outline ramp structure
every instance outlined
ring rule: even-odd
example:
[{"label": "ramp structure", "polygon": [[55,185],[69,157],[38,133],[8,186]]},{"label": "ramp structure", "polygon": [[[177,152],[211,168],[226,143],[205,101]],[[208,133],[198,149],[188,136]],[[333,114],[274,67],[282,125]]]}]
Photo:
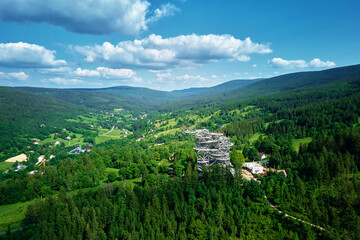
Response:
[{"label": "ramp structure", "polygon": [[230,153],[230,148],[234,144],[230,142],[229,138],[224,136],[223,133],[215,133],[211,132],[207,129],[201,129],[193,131],[188,130],[184,132],[190,134],[195,134],[196,138],[196,146],[194,149],[197,153],[197,167],[200,172],[204,166],[210,166],[215,164],[228,165],[232,166],[230,160],[229,151]]}]

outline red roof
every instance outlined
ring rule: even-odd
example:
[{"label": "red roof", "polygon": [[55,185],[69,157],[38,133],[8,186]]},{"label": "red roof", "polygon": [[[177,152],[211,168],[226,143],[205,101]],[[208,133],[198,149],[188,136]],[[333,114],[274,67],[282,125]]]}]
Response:
[{"label": "red roof", "polygon": [[261,152],[260,151],[259,156],[263,156],[265,154]]}]

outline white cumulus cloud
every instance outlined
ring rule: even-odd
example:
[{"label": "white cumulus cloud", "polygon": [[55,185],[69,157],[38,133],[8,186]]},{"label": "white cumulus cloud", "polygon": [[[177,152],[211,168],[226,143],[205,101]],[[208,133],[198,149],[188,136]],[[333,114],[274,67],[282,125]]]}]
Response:
[{"label": "white cumulus cloud", "polygon": [[10,72],[8,73],[0,72],[0,80],[1,78],[12,79],[24,81],[28,79],[29,77],[26,73],[22,72]]},{"label": "white cumulus cloud", "polygon": [[133,80],[138,83],[142,82],[142,78],[141,77],[137,77],[135,76],[134,75]]},{"label": "white cumulus cloud", "polygon": [[86,83],[82,80],[76,79],[69,79],[57,77],[55,78],[50,78],[46,80],[42,80],[43,83],[49,82],[54,83],[60,85],[70,85],[81,84]]},{"label": "white cumulus cloud", "polygon": [[0,19],[11,22],[30,22],[41,23],[43,22],[62,27],[70,31],[78,33],[99,34],[119,33],[130,35],[135,35],[142,31],[147,29],[147,25],[164,17],[173,15],[177,8],[171,4],[167,4],[163,5],[151,12],[149,2],[145,0],[0,0]]},{"label": "white cumulus cloud", "polygon": [[330,67],[334,67],[336,64],[334,62],[328,61],[324,62],[317,58],[316,58],[312,60],[311,60],[309,64],[309,66],[319,68]]},{"label": "white cumulus cloud", "polygon": [[324,62],[317,58],[314,59],[309,62],[309,63],[304,60],[285,60],[281,58],[274,58],[268,62],[272,65],[272,66],[287,69],[298,69],[311,67],[318,68],[332,67],[336,65],[334,62],[328,61]]},{"label": "white cumulus cloud", "polygon": [[35,68],[54,67],[63,65],[67,65],[65,60],[55,60],[55,52],[38,45],[20,42],[17,43],[0,43],[0,66],[11,67],[24,67]]},{"label": "white cumulus cloud", "polygon": [[159,78],[169,78],[171,75],[171,73],[158,73],[155,75]]},{"label": "white cumulus cloud", "polygon": [[263,54],[270,53],[273,51],[266,44],[253,43],[249,37],[244,40],[237,39],[230,35],[216,35],[212,34],[206,35],[199,35],[195,34],[189,35],[182,35],[175,37],[167,38],[163,38],[159,35],[151,34],[149,37],[139,40],[118,42],[117,46],[105,41],[102,45],[88,46],[76,46],[75,49],[80,54],[84,55],[87,62],[105,62],[109,64],[113,67],[132,67],[154,69],[164,69],[177,67],[192,66],[211,62],[215,62],[224,59],[230,61],[250,61],[250,54]]},{"label": "white cumulus cloud", "polygon": [[208,79],[203,77],[199,75],[193,75],[183,74],[185,75],[177,76],[176,75],[175,80],[186,81],[194,80],[199,81],[207,81]]},{"label": "white cumulus cloud", "polygon": [[147,20],[149,23],[157,21],[164,17],[171,16],[173,16],[175,12],[179,10],[178,8],[177,8],[173,5],[169,3],[163,5],[159,8],[155,9],[154,14],[154,15]]},{"label": "white cumulus cloud", "polygon": [[99,67],[95,69],[97,70],[93,70],[77,68],[73,73],[78,76],[87,77],[96,77],[115,78],[131,78],[136,73],[129,69],[115,69],[104,67]]},{"label": "white cumulus cloud", "polygon": [[95,70],[91,70],[78,68],[74,71],[75,76],[76,75],[81,76],[92,77],[96,77],[100,76],[100,72]]},{"label": "white cumulus cloud", "polygon": [[115,69],[103,67],[99,67],[98,66],[97,71],[99,71],[101,75],[108,78],[109,77],[126,78],[131,78],[135,73],[130,69]]}]

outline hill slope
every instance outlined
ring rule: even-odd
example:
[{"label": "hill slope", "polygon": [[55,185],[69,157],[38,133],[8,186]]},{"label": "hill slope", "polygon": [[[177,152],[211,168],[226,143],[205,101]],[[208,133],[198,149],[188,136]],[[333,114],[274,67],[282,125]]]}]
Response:
[{"label": "hill slope", "polygon": [[23,139],[27,136],[37,137],[47,130],[39,126],[44,123],[48,126],[58,124],[62,124],[64,120],[82,111],[82,109],[78,106],[45,96],[41,96],[11,88],[0,87],[0,137],[0,152],[6,155],[14,147],[21,149],[23,146]]},{"label": "hill slope", "polygon": [[223,92],[231,91],[233,90],[240,89],[247,86],[255,83],[255,82],[260,80],[261,79],[257,79],[255,80],[232,80],[212,87],[196,88],[192,88],[172,91],[172,93],[174,93],[182,97],[189,97],[187,98],[196,97],[200,97],[209,96]]},{"label": "hill slope", "polygon": [[198,97],[180,102],[176,102],[167,106],[163,107],[163,109],[170,110],[188,108],[197,108],[213,106],[221,104],[228,103],[235,101],[248,99],[272,94],[285,91],[309,87],[317,86],[328,83],[360,77],[360,65],[355,65],[351,66],[343,67],[320,71],[304,72],[293,73],[260,80],[247,86],[231,91],[227,91],[216,94],[209,97]]},{"label": "hill slope", "polygon": [[156,109],[159,106],[168,104],[178,100],[189,99],[200,96],[204,97],[208,97],[218,93],[241,88],[253,83],[253,80],[235,80],[212,87],[206,88],[194,88],[170,92],[154,90],[146,88],[125,86],[121,86],[96,89],[55,89],[45,88],[23,87],[17,88],[29,92],[47,96],[75,104],[92,108],[111,109],[122,107],[134,111],[143,111]]}]

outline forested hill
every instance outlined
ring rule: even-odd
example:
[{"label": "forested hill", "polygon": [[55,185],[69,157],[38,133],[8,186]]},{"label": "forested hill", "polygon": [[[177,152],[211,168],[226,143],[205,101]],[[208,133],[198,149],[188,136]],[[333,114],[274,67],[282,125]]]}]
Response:
[{"label": "forested hill", "polygon": [[329,69],[329,70],[306,72],[302,72],[287,74],[270,78],[259,80],[247,86],[232,91],[220,92],[209,97],[199,97],[180,102],[176,102],[162,108],[166,110],[181,109],[200,108],[218,105],[220,104],[229,103],[240,100],[250,99],[256,97],[263,96],[285,91],[309,87],[317,86],[333,82],[351,79],[360,77],[360,64],[351,66]]},{"label": "forested hill", "polygon": [[255,82],[255,80],[234,80],[213,87],[205,88],[194,88],[168,92],[139,87],[121,86],[114,87],[93,89],[89,88],[75,89],[58,89],[46,88],[24,87],[17,88],[29,92],[47,96],[72,103],[92,108],[111,110],[121,107],[133,111],[144,111],[153,110],[162,105],[166,105],[175,101],[181,101],[184,99],[191,99],[195,97],[209,97],[215,94],[221,93],[236,89],[239,89]]},{"label": "forested hill", "polygon": [[40,127],[41,124],[46,123],[46,125],[55,125],[62,122],[66,119],[81,112],[82,108],[78,106],[49,97],[37,95],[12,88],[0,87],[0,137],[0,143],[2,153],[11,152],[11,148],[24,148],[22,139],[23,139],[30,134],[34,137],[38,136],[45,129]]},{"label": "forested hill", "polygon": [[262,79],[256,79],[254,80],[232,80],[212,87],[204,88],[192,88],[172,91],[172,92],[180,96],[178,97],[186,97],[191,98],[198,97],[202,97],[214,95],[224,92],[230,91],[242,88],[255,83],[257,81]]},{"label": "forested hill", "polygon": [[161,109],[165,111],[170,111],[182,109],[202,108],[257,97],[300,88],[311,87],[344,80],[360,77],[360,65],[349,66],[320,71],[292,73],[266,79],[248,80],[234,80],[213,87],[205,88],[193,88],[168,92],[136,87],[122,86],[97,89],[60,89],[21,87],[19,89],[34,93],[51,97],[75,104],[93,108],[111,110],[121,107],[133,111],[147,111]]},{"label": "forested hill", "polygon": [[143,88],[139,88],[137,93],[133,92],[132,87],[119,87],[100,89],[65,89],[45,88],[23,87],[19,87],[19,89],[39,95],[43,95],[74,104],[85,106],[91,108],[97,109],[112,110],[116,108],[125,108],[132,111],[147,110],[152,108],[157,105],[156,101],[153,97],[157,95],[153,93],[158,91]]}]

